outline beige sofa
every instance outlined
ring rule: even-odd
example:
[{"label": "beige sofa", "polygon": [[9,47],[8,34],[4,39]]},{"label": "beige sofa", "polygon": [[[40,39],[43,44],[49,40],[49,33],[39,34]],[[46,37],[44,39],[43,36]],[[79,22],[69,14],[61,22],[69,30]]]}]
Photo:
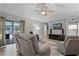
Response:
[{"label": "beige sofa", "polygon": [[29,56],[49,56],[50,54],[50,46],[47,44],[39,44],[36,36],[32,35],[20,34],[16,34],[15,36],[16,40],[16,44],[17,52],[18,55]]},{"label": "beige sofa", "polygon": [[68,36],[70,37],[66,37],[65,41],[63,42],[58,43],[58,47],[57,45],[59,51],[65,55],[70,55],[68,56],[72,55],[70,56],[74,55],[78,55],[79,53],[79,37],[75,36]]}]

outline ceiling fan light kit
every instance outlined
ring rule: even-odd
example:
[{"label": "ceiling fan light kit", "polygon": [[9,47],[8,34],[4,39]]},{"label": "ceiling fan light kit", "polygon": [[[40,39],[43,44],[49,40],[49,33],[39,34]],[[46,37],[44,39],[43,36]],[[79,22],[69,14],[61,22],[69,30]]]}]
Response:
[{"label": "ceiling fan light kit", "polygon": [[42,11],[41,14],[42,15],[46,15],[46,12]]},{"label": "ceiling fan light kit", "polygon": [[42,7],[40,13],[42,15],[46,16],[54,10],[48,10],[48,8],[45,3],[42,3]]}]

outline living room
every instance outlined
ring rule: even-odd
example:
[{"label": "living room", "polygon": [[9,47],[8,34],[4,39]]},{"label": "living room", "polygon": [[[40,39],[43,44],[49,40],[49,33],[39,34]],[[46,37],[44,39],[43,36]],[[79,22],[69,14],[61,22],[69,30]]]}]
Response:
[{"label": "living room", "polygon": [[[79,50],[78,46],[79,40],[78,41],[79,37],[78,38],[79,34],[79,4],[77,3],[18,3],[20,4],[16,3],[0,3],[0,56],[23,56],[21,55],[26,56],[57,56],[78,56],[79,54]],[[31,36],[30,32],[33,32]],[[32,40],[32,42],[29,41]],[[30,47],[29,49],[27,48]],[[38,42],[37,40],[38,38]],[[13,51],[15,52],[12,52]]]}]

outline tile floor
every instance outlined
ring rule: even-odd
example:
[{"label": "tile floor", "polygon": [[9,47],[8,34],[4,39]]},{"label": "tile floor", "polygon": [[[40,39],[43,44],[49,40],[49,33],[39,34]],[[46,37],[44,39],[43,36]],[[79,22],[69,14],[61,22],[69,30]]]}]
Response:
[{"label": "tile floor", "polygon": [[[9,44],[11,45],[6,45],[6,47],[4,48],[0,48],[0,56],[16,56],[17,55],[16,50],[16,45],[14,44]],[[51,52],[50,56],[63,56],[57,49],[57,42],[54,40],[50,40],[49,38],[48,42],[49,40]]]}]

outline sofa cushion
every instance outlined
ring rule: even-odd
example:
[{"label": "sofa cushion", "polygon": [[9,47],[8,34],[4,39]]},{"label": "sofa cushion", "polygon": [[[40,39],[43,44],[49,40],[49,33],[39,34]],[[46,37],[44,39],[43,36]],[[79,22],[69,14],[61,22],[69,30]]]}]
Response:
[{"label": "sofa cushion", "polygon": [[38,54],[39,48],[38,41],[36,36],[31,36],[31,38],[29,38],[32,42],[34,49],[36,54]]},{"label": "sofa cushion", "polygon": [[30,56],[31,55],[35,55],[35,51],[32,44],[32,41],[28,39],[28,37],[26,35],[22,34],[19,35],[18,33],[16,36],[16,43],[17,51],[21,53],[22,55],[26,55]]},{"label": "sofa cushion", "polygon": [[28,40],[28,44],[30,51],[30,55],[36,55],[35,52],[34,47],[33,49],[32,41],[30,40]]},{"label": "sofa cushion", "polygon": [[39,44],[39,55],[43,55],[42,56],[44,55],[47,56],[48,55],[49,57],[50,53],[50,46],[47,44]]}]

